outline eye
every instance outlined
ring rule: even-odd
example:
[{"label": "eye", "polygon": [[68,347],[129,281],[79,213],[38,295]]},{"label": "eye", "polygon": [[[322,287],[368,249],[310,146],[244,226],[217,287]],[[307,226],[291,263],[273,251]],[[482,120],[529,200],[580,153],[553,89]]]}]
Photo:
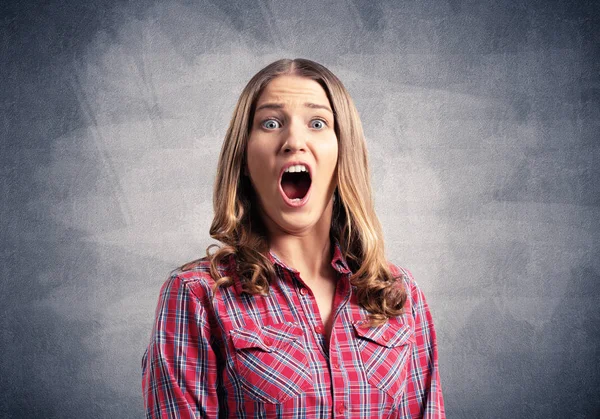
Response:
[{"label": "eye", "polygon": [[271,130],[276,129],[280,127],[280,122],[274,119],[266,119],[268,120],[264,120],[261,124],[262,127],[268,130]]},{"label": "eye", "polygon": [[321,119],[315,119],[311,121],[311,128],[319,130],[323,129],[326,125],[327,125],[325,121]]}]

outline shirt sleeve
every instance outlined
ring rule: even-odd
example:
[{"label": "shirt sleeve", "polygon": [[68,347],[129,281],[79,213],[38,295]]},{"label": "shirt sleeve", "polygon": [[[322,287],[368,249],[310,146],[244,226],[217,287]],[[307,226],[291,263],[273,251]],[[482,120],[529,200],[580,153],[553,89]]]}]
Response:
[{"label": "shirt sleeve", "polygon": [[409,271],[405,270],[410,280],[411,287],[409,291],[412,299],[412,310],[415,321],[415,344],[413,350],[412,368],[410,377],[408,381],[406,398],[409,403],[409,408],[412,417],[428,419],[440,419],[446,417],[438,364],[438,358],[437,339],[432,316],[424,294]]},{"label": "shirt sleeve", "polygon": [[173,276],[162,286],[155,314],[155,320],[151,338],[142,360],[142,388],[146,419],[171,418],[218,418],[218,399],[216,390],[217,368],[216,356],[210,344],[210,329],[207,322],[206,311],[201,302],[190,290],[189,285],[178,276]]}]

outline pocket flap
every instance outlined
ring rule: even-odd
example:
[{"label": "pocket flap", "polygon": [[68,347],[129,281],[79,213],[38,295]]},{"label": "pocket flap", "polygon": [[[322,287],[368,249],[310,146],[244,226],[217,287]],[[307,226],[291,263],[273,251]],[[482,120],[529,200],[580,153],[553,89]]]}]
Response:
[{"label": "pocket flap", "polygon": [[246,327],[235,329],[230,331],[233,344],[236,349],[248,349],[253,348],[260,349],[267,352],[271,352],[275,349],[286,343],[292,342],[303,336],[303,330],[297,325],[290,323],[279,323],[279,324],[264,326],[258,326],[247,324]]},{"label": "pocket flap", "polygon": [[395,323],[391,323],[389,319],[388,322],[383,325],[376,327],[370,327],[368,321],[362,321],[354,322],[353,325],[358,336],[371,341],[388,348],[392,348],[404,345],[415,341],[414,332],[410,324],[405,323],[401,324]]}]

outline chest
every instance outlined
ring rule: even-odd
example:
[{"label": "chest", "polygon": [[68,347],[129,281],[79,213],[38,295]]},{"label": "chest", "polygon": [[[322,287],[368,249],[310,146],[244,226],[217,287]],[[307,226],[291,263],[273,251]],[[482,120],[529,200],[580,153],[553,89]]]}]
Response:
[{"label": "chest", "polygon": [[[267,298],[256,297],[248,300],[224,300],[216,312],[221,313],[219,324],[227,329],[221,331],[225,345],[222,349],[227,366],[223,370],[223,385],[229,395],[230,411],[238,411],[238,400],[253,400],[260,403],[243,405],[267,409],[286,406],[287,411],[301,411],[304,417],[326,417],[336,407],[335,400],[346,400],[346,413],[351,417],[365,417],[364,412],[370,412],[368,417],[389,417],[407,381],[413,325],[408,318],[406,323],[393,321],[376,328],[360,327],[367,314],[358,304],[355,295],[340,293],[340,299],[336,299],[336,285],[308,288],[277,289]],[[320,335],[325,333],[316,332],[320,316],[321,322],[331,324],[335,320],[336,327],[328,332],[333,343],[325,352]],[[351,400],[348,396],[348,389],[361,389],[355,393],[363,395]],[[378,412],[382,416],[372,416],[372,412]],[[262,416],[269,416],[266,411]]]},{"label": "chest", "polygon": [[323,280],[311,286],[312,295],[314,299],[314,303],[318,311],[318,315],[324,327],[326,336],[329,336],[333,319],[334,302],[336,291],[336,282],[333,280]]}]

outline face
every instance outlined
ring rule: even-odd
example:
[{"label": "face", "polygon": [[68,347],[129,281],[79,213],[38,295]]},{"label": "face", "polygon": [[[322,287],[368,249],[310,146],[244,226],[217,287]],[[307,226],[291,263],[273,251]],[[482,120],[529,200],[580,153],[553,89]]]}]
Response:
[{"label": "face", "polygon": [[315,228],[325,228],[329,231],[332,207],[332,195],[336,187],[335,175],[338,153],[338,143],[334,128],[334,118],[331,105],[323,88],[316,81],[298,76],[286,75],[274,78],[266,87],[258,99],[247,146],[246,171],[256,192],[265,224],[272,234],[306,235]]}]

